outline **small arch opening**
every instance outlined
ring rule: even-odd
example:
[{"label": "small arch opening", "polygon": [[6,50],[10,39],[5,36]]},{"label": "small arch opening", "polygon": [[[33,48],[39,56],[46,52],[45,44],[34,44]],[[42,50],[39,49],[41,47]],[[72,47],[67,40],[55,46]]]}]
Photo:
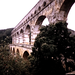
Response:
[{"label": "small arch opening", "polygon": [[19,56],[19,49],[17,49],[17,53]]},{"label": "small arch opening", "polygon": [[31,18],[33,15],[34,14],[31,14]]},{"label": "small arch opening", "polygon": [[46,2],[44,0],[43,6],[46,6]]},{"label": "small arch opening", "polygon": [[26,21],[27,23],[27,18]]},{"label": "small arch opening", "polygon": [[38,9],[40,12],[41,8],[40,5]]},{"label": "small arch opening", "polygon": [[36,13],[36,9],[34,13],[35,15]]},{"label": "small arch opening", "polygon": [[30,17],[27,18],[30,19]]},{"label": "small arch opening", "polygon": [[27,25],[25,32],[28,33],[30,32],[30,27],[31,26]]},{"label": "small arch opening", "polygon": [[19,35],[19,32],[17,32],[17,35]]},{"label": "small arch opening", "polygon": [[26,61],[28,58],[29,54],[26,50],[23,55],[23,57]]},{"label": "small arch opening", "polygon": [[23,33],[23,29],[22,30],[21,28],[20,33]]},{"label": "small arch opening", "polygon": [[13,54],[15,54],[15,48],[13,48]]}]

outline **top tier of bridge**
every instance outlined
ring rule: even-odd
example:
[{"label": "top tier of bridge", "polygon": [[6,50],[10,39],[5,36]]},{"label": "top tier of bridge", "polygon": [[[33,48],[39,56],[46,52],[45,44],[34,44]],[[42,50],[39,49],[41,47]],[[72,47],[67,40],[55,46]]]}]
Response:
[{"label": "top tier of bridge", "polygon": [[12,33],[18,30],[19,28],[21,31],[21,26],[23,30],[23,26],[32,25],[42,24],[40,23],[46,18],[48,18],[49,23],[53,23],[59,21],[57,20],[62,20],[66,21],[67,20],[67,16],[69,11],[71,7],[75,1],[75,0],[39,0],[38,2],[29,12],[16,26],[13,30]]},{"label": "top tier of bridge", "polygon": [[24,25],[37,14],[42,10],[48,5],[54,1],[55,0],[39,0],[38,2],[28,13],[16,26],[13,30],[12,32],[21,25]]}]

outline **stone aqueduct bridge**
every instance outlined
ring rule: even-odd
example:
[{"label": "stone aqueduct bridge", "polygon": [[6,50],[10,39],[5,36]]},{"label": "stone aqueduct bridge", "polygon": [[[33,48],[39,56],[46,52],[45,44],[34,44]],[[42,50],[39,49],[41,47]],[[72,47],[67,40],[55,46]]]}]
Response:
[{"label": "stone aqueduct bridge", "polygon": [[11,35],[12,37],[12,45],[11,43],[10,48],[13,53],[14,54],[15,54],[19,53],[22,57],[26,58],[32,51],[31,49],[34,43],[35,39],[35,38],[39,32],[39,28],[40,28],[44,19],[47,18],[50,24],[51,23],[57,23],[55,22],[60,21],[62,20],[67,21],[67,16],[70,9],[73,4],[74,4],[75,0],[39,0],[39,1],[29,12],[17,25],[12,31]]}]

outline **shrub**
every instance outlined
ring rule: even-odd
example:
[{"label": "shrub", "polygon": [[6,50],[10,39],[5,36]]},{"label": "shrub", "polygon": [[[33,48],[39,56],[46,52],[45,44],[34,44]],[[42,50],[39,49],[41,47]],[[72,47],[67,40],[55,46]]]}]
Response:
[{"label": "shrub", "polygon": [[[75,37],[73,36],[72,38],[70,35],[71,32],[68,32],[67,23],[66,22],[58,22],[58,23],[56,23],[55,25],[54,24],[51,24],[51,25],[47,26],[46,27],[44,26],[40,29],[40,33],[37,36],[35,40],[34,47],[32,48],[33,51],[32,53],[32,55],[35,58],[33,62],[36,67],[36,68],[34,67],[34,68],[32,68],[34,72],[35,71],[33,74],[34,75],[42,74],[43,75],[44,74],[45,75],[45,74],[52,74],[52,75],[58,74],[59,75],[60,74],[60,75],[65,75],[65,73],[71,71],[75,70],[75,68],[73,66],[75,66],[75,62],[73,62],[73,64],[71,64],[71,61],[70,62],[67,62],[68,59],[70,60],[72,58],[73,61],[75,60],[75,57],[73,53],[75,53],[75,46],[74,45],[75,45],[75,42],[74,42],[75,41]],[[67,64],[70,63],[71,65]],[[34,62],[36,60],[36,62]],[[72,67],[71,65],[73,65]],[[68,69],[70,67],[70,69]]]}]

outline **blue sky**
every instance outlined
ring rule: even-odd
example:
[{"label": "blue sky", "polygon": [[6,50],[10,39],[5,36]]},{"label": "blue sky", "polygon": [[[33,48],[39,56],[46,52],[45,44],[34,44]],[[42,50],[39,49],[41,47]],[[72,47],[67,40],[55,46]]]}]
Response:
[{"label": "blue sky", "polygon": [[[0,0],[0,29],[5,29],[15,27],[27,13],[30,11],[39,0]],[[68,28],[70,28],[74,30],[75,30],[75,25],[74,27],[75,23],[74,24],[75,16],[75,3],[72,8],[71,12],[68,13],[70,13],[68,17],[68,21],[69,23]]]}]

